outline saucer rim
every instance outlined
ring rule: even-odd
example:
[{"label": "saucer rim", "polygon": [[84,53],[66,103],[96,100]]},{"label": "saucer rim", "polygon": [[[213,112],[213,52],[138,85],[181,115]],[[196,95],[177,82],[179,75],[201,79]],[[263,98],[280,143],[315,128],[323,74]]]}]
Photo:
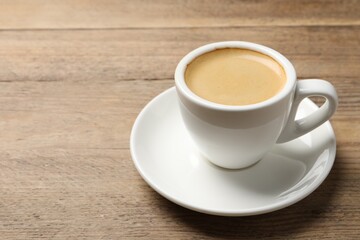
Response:
[{"label": "saucer rim", "polygon": [[[163,97],[168,94],[176,94],[176,90],[174,86],[166,90],[165,90],[149,101],[141,111],[137,117],[133,125],[130,136],[130,151],[133,162],[138,172],[145,182],[159,194],[169,200],[176,204],[191,210],[207,214],[221,216],[228,216],[232,217],[245,216],[258,215],[276,211],[294,204],[300,201],[308,196],[320,186],[329,174],[333,166],[336,155],[336,136],[329,120],[320,126],[326,126],[326,127],[333,140],[330,149],[329,155],[326,166],[322,172],[315,181],[299,193],[286,199],[278,201],[274,203],[265,205],[260,207],[249,208],[240,210],[220,210],[218,209],[195,206],[184,201],[179,200],[169,194],[158,186],[146,172],[141,165],[136,152],[135,135],[138,130],[143,118],[149,111],[151,105],[153,105],[162,100]],[[307,98],[303,100],[314,109],[319,107],[314,102]]]}]

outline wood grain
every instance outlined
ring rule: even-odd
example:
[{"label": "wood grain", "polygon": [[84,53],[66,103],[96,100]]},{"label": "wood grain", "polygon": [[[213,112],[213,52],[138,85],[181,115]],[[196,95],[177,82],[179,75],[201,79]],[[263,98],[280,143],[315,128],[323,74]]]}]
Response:
[{"label": "wood grain", "polygon": [[177,63],[185,54],[195,48],[207,43],[224,40],[241,40],[254,42],[266,45],[279,51],[288,57],[294,64],[297,70],[299,78],[319,77],[348,78],[360,76],[360,69],[358,65],[360,58],[359,44],[360,38],[360,26],[340,27],[318,27],[272,27],[270,32],[268,27],[214,28],[186,29],[158,29],[84,30],[78,31],[68,30],[54,31],[50,30],[34,31],[19,31],[1,32],[0,39],[0,46],[1,62],[4,67],[0,69],[2,80],[24,80],[28,79],[50,81],[59,80],[84,81],[102,81],[150,79],[171,79]]},{"label": "wood grain", "polygon": [[86,0],[71,1],[69,0],[57,1],[35,0],[31,1],[19,0],[2,0],[0,6],[0,29],[62,29],[75,28],[79,29],[98,28],[158,28],[177,27],[175,28],[192,27],[246,26],[293,26],[326,25],[339,26],[360,24],[359,16],[360,6],[358,0],[323,0],[319,1],[303,0],[292,1],[280,0],[261,0],[251,1],[215,0],[185,1],[157,0],[153,1],[139,0],[128,1],[124,0],[106,0],[102,1]]},{"label": "wood grain", "polygon": [[[38,1],[0,1],[0,233],[1,239],[257,239],[357,239],[360,234],[360,162],[360,30],[359,1],[155,1],[151,4],[145,1],[73,1]],[[340,99],[339,109],[331,121],[337,136],[337,159],[327,180],[311,195],[297,204],[276,212],[258,216],[238,218],[215,217],[194,212],[175,205],[157,194],[142,180],[132,163],[129,151],[130,130],[136,117],[145,104],[155,96],[173,85],[173,73],[177,63],[187,52],[203,44],[223,40],[244,40],[261,43],[282,52],[295,64],[299,78],[324,78],[333,83],[337,89]]]}]

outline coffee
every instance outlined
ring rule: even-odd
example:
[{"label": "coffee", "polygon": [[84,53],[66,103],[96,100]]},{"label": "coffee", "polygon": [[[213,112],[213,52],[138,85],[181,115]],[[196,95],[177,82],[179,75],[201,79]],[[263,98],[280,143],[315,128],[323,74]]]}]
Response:
[{"label": "coffee", "polygon": [[236,48],[225,48],[212,51],[204,54],[194,59],[187,67],[185,73],[185,80],[186,84],[191,91],[200,97],[209,101],[225,105],[246,105],[258,103],[266,100],[274,96],[284,87],[286,80],[286,75],[281,65],[276,61],[270,57],[261,53],[251,50]]}]

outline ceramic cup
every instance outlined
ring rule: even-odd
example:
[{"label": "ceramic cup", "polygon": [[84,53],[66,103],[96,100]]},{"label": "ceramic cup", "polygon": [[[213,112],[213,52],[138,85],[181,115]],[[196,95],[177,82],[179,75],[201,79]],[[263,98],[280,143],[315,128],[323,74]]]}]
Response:
[{"label": "ceramic cup", "polygon": [[[177,93],[179,100],[181,114],[186,127],[199,151],[211,162],[223,168],[235,169],[247,167],[259,161],[275,144],[290,141],[311,131],[327,121],[334,113],[338,104],[338,100],[335,88],[327,81],[315,79],[297,81],[295,69],[288,59],[273,49],[255,43],[236,41],[213,43],[197,48],[186,55],[178,64],[175,73],[175,81]],[[187,65],[195,58],[207,52],[223,48],[237,48],[253,50],[269,56],[281,64],[285,71],[287,80],[282,90],[271,98],[259,103],[241,106],[234,106],[224,105],[208,101],[194,94],[186,85],[184,76]],[[308,96],[320,96],[326,99],[325,103],[317,110],[304,118],[295,120],[296,112],[301,101]]]}]

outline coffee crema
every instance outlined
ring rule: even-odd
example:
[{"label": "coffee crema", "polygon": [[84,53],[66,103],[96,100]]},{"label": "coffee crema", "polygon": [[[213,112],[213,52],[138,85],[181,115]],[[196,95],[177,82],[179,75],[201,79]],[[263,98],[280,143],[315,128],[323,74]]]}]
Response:
[{"label": "coffee crema", "polygon": [[212,51],[199,56],[189,63],[185,72],[185,81],[189,89],[198,96],[209,101],[225,105],[246,105],[258,103],[266,100],[277,94],[284,86],[286,82],[286,75],[284,70],[280,64],[272,58],[268,56],[258,52],[250,50],[237,48],[225,48]]}]

